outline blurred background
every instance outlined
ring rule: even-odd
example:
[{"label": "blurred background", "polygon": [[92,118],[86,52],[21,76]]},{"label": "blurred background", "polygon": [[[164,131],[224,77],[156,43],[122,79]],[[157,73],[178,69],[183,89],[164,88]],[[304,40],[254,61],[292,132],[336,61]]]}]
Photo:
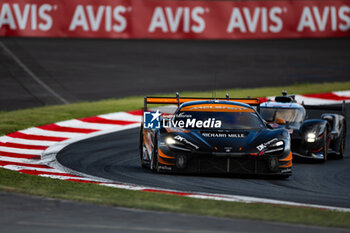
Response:
[{"label": "blurred background", "polygon": [[272,2],[256,1],[82,1],[73,2],[56,0],[49,3],[39,0],[29,3],[25,1],[12,2],[0,1],[0,74],[0,110],[10,110],[48,105],[152,94],[191,90],[191,91],[268,86],[331,81],[349,81],[350,61],[350,13],[349,1],[276,1]]}]

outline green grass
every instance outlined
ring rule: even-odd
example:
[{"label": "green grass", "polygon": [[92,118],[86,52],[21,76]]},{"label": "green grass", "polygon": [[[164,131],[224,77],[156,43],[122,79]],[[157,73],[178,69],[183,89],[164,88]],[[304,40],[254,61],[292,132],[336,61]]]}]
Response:
[{"label": "green grass", "polygon": [[[314,209],[263,204],[251,204],[195,199],[164,194],[140,192],[111,188],[93,184],[86,184],[57,180],[22,174],[0,168],[0,190],[65,199],[96,203],[98,204],[167,211],[222,217],[243,218],[285,222],[350,228],[350,213],[346,213]],[[67,105],[49,106],[37,108],[6,112],[0,112],[0,135],[5,134],[33,126],[42,125],[64,120],[93,116],[105,113],[140,109],[143,105],[143,97],[130,97],[131,98],[105,100],[96,102],[86,102]],[[289,86],[265,88],[243,89],[218,90],[216,96],[224,98],[226,91],[232,97],[244,97],[249,96],[254,97],[276,95],[280,94],[282,89],[288,90],[289,93],[300,94],[307,94],[333,91],[338,90],[350,90],[350,82],[343,83],[299,84]],[[213,92],[186,92],[180,94],[183,96],[210,97]]]},{"label": "green grass", "polygon": [[0,168],[1,179],[0,182],[0,189],[7,191],[24,193],[56,198],[88,202],[105,205],[119,206],[144,209],[176,212],[210,216],[264,220],[303,224],[338,227],[350,228],[350,213],[346,213],[308,208],[293,207],[264,204],[251,204],[209,200],[203,200],[165,194],[151,193],[118,189],[92,184],[85,184],[51,179],[23,174],[13,171],[6,170]]}]

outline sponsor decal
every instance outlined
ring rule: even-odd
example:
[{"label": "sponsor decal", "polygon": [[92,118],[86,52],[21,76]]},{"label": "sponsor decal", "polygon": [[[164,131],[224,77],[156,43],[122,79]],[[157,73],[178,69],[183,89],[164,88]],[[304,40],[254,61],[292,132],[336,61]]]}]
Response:
[{"label": "sponsor decal", "polygon": [[244,133],[202,133],[202,134],[204,137],[215,138],[213,137],[218,138],[242,138],[246,137],[246,134]]},{"label": "sponsor decal", "polygon": [[288,168],[281,170],[281,173],[292,172],[292,169],[291,168]]},{"label": "sponsor decal", "polygon": [[20,31],[28,29],[34,31],[39,31],[44,32],[48,31],[52,28],[53,24],[53,18],[52,13],[58,10],[58,6],[55,4],[48,4],[43,2],[40,4],[33,4],[29,3],[23,4],[24,2],[22,0],[22,4],[16,3],[11,3],[11,2],[0,4],[0,29],[7,27],[11,30]]},{"label": "sponsor decal", "polygon": [[196,106],[196,105],[194,106],[189,108],[188,110],[219,110],[234,110],[241,111],[249,109],[245,107],[233,107],[225,105],[219,106],[221,105],[202,105]]},{"label": "sponsor decal", "polygon": [[190,7],[163,7],[157,6],[159,7],[155,7],[150,24],[148,28],[148,32],[153,33],[157,31],[164,33],[174,33],[178,32],[187,33],[202,33],[205,29],[206,25],[205,21],[203,17],[204,14],[209,12],[209,8],[205,8],[197,6],[192,8]]},{"label": "sponsor decal", "polygon": [[172,167],[164,166],[158,166],[158,168],[162,170],[166,170],[171,171],[172,169]]},{"label": "sponsor decal", "polygon": [[182,108],[182,111],[194,111],[199,112],[197,111],[208,112],[254,112],[254,110],[243,106],[223,104],[200,104],[196,105],[186,106]]},{"label": "sponsor decal", "polygon": [[94,32],[100,31],[109,32],[123,32],[127,27],[127,20],[125,14],[131,11],[131,7],[127,7],[122,5],[112,6],[108,6],[101,5],[97,6],[87,5],[77,5],[74,11],[69,27],[68,31],[75,31],[80,30]]},{"label": "sponsor decal", "polygon": [[193,143],[189,141],[185,138],[179,135],[178,135],[174,137],[174,139],[189,145],[195,148],[195,149],[199,149],[199,147]]},{"label": "sponsor decal", "polygon": [[280,141],[276,138],[273,139],[265,143],[261,144],[256,147],[259,151],[261,151],[265,149],[270,145],[278,141]]},{"label": "sponsor decal", "polygon": [[161,123],[160,125],[161,120],[160,119],[161,114],[158,109],[156,112],[144,112],[143,118],[144,122],[144,128],[146,128],[157,129],[161,127]]},{"label": "sponsor decal", "polygon": [[260,151],[264,150],[266,147],[266,145],[262,144],[256,147],[256,148]]},{"label": "sponsor decal", "polygon": [[63,37],[116,38],[183,39],[227,39],[282,38],[307,38],[350,37],[350,2],[342,0],[302,1],[214,1],[150,0],[146,1],[118,0],[111,1],[103,0],[52,0],[48,1],[42,0],[29,1],[25,0],[1,0],[0,5],[0,36]]},{"label": "sponsor decal", "polygon": [[178,128],[176,127],[183,128],[221,128],[222,124],[223,123],[219,120],[214,119],[216,118],[209,118],[206,120],[198,120],[195,118],[187,118],[183,120],[178,119],[178,117],[175,121],[173,117],[172,119],[163,119],[163,127],[168,128]]},{"label": "sponsor decal", "polygon": [[192,115],[188,114],[186,114],[183,112],[180,113],[175,116],[178,118],[192,118]]},{"label": "sponsor decal", "polygon": [[144,112],[144,128],[158,129],[161,128],[161,124],[162,122],[162,127],[174,129],[175,128],[187,128],[185,129],[192,128],[200,129],[205,128],[221,128],[222,124],[221,120],[218,120],[214,118],[209,118],[205,120],[198,120],[190,115],[181,114],[181,113],[175,116],[176,115],[169,115],[162,117],[162,121],[161,118],[161,114],[158,109],[156,112]]}]

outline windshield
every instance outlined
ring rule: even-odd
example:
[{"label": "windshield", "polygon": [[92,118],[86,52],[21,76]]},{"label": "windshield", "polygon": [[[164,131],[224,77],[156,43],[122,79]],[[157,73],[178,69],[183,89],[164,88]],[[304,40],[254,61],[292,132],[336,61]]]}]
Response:
[{"label": "windshield", "polygon": [[270,123],[276,123],[282,125],[297,125],[302,123],[304,119],[305,115],[305,110],[300,108],[266,108],[262,107],[260,110],[260,113],[263,119]]},{"label": "windshield", "polygon": [[[255,112],[218,112],[208,111],[210,112],[204,111],[182,111],[174,117],[174,121],[179,121],[184,120],[188,122],[200,121],[205,122],[215,122],[206,125],[210,127],[200,127],[196,124],[185,124],[184,128],[207,129],[227,129],[250,130],[257,130],[264,129],[265,125]],[[215,124],[220,120],[221,124]]]}]

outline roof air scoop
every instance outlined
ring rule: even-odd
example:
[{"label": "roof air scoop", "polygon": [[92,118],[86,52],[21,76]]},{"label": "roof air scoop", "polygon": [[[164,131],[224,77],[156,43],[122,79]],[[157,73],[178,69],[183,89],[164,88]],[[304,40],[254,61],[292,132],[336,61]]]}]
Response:
[{"label": "roof air scoop", "polygon": [[275,98],[275,102],[288,103],[292,103],[296,102],[295,97],[295,95],[287,95],[287,91],[283,90],[282,92],[282,96],[276,96]]}]

